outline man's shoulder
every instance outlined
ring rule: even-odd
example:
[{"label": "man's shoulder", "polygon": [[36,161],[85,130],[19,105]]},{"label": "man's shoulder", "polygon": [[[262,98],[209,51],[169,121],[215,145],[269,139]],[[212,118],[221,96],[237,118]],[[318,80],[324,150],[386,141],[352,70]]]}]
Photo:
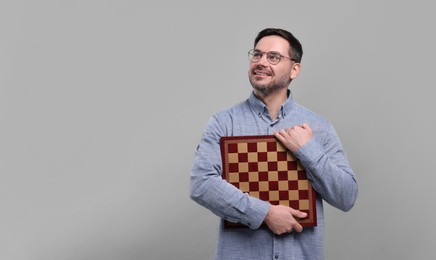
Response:
[{"label": "man's shoulder", "polygon": [[248,100],[243,100],[238,103],[226,108],[224,108],[215,112],[214,116],[217,117],[222,118],[226,118],[241,114],[249,108]]},{"label": "man's shoulder", "polygon": [[302,117],[306,119],[309,119],[317,122],[321,124],[330,125],[330,122],[322,115],[300,104],[296,103],[294,103],[293,111]]}]

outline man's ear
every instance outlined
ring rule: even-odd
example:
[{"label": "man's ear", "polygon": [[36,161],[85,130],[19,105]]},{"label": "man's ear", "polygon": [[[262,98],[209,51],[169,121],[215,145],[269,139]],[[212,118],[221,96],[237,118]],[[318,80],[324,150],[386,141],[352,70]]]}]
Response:
[{"label": "man's ear", "polygon": [[290,79],[292,80],[296,78],[299,74],[301,68],[301,64],[299,63],[294,63],[291,68],[291,72]]}]

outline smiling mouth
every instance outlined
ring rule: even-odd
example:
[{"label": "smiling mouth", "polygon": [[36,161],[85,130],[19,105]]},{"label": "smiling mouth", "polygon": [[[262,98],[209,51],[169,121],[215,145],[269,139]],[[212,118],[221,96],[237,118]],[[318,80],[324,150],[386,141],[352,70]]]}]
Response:
[{"label": "smiling mouth", "polygon": [[256,70],[254,70],[253,73],[254,75],[259,76],[270,76],[272,75],[268,72]]}]

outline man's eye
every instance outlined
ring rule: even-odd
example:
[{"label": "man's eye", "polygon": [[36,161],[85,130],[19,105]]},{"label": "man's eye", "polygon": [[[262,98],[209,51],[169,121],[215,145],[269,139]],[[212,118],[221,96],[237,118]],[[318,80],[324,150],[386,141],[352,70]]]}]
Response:
[{"label": "man's eye", "polygon": [[270,60],[275,61],[279,61],[280,59],[280,55],[274,54],[270,54],[269,57]]},{"label": "man's eye", "polygon": [[260,53],[254,53],[253,56],[255,58],[261,58],[262,57],[262,53],[258,52]]}]

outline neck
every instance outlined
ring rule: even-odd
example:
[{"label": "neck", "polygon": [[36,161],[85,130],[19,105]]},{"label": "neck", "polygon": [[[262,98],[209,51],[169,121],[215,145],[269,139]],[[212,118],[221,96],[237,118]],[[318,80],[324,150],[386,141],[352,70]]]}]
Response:
[{"label": "neck", "polygon": [[278,117],[279,110],[281,106],[287,99],[288,98],[287,93],[287,88],[282,89],[284,90],[277,91],[266,96],[259,92],[255,90],[254,89],[254,93],[257,97],[260,100],[265,104],[269,111],[270,117],[273,119],[277,119]]}]

